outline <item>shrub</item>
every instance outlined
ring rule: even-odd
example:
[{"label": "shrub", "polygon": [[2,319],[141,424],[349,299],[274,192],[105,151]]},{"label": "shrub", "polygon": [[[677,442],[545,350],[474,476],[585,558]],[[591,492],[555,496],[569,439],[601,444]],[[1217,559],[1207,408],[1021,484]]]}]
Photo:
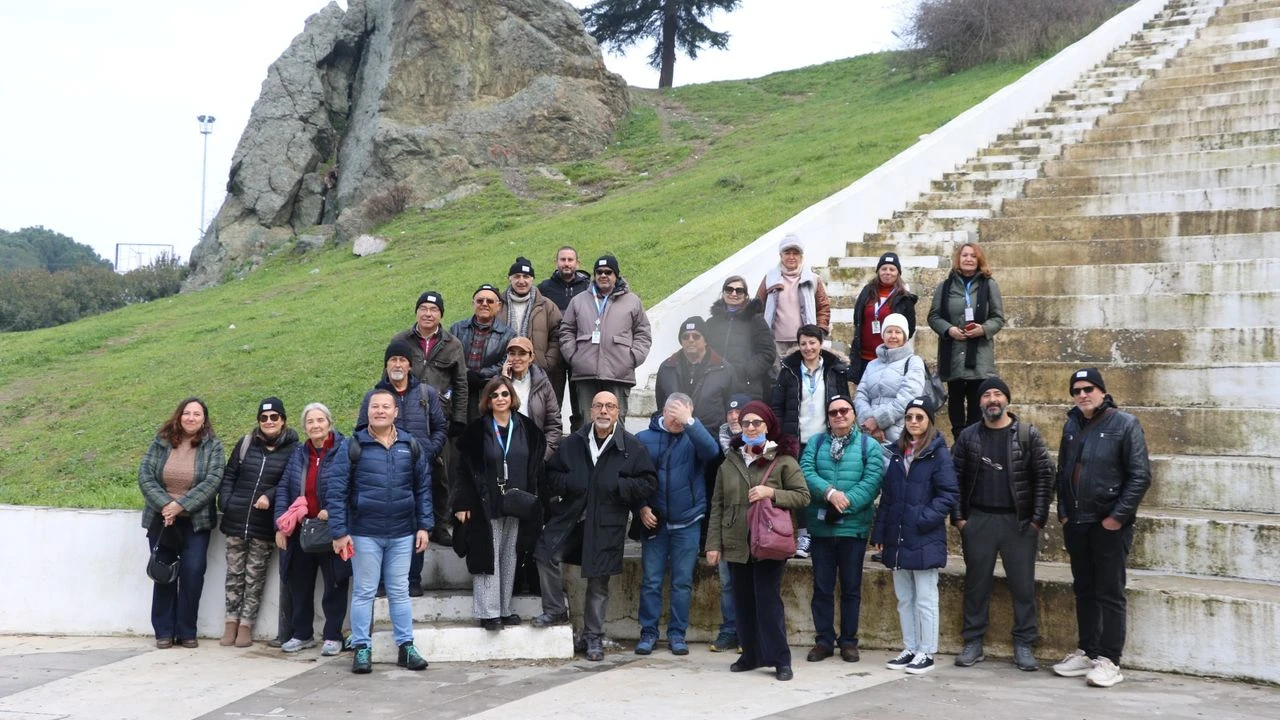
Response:
[{"label": "shrub", "polygon": [[914,52],[916,65],[936,65],[945,72],[956,72],[978,65],[995,61],[1022,62],[1047,55],[1087,34],[1133,0],[949,0],[948,0],[922,0],[909,19],[903,38]]},{"label": "shrub", "polygon": [[379,225],[392,219],[405,211],[413,200],[413,189],[407,182],[399,181],[367,197],[361,204],[362,213],[367,220],[374,225]]}]

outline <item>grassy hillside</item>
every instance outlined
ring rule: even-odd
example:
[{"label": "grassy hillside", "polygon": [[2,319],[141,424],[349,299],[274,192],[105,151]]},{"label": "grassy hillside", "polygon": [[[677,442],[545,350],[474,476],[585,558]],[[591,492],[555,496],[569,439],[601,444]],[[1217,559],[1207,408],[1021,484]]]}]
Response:
[{"label": "grassy hillside", "polygon": [[619,256],[623,274],[647,304],[653,304],[724,257],[802,209],[843,187],[1030,69],[1031,65],[989,66],[941,79],[913,80],[892,70],[894,55],[874,55],[759,78],[681,88],[664,95],[636,91],[633,111],[610,150],[598,158],[557,167],[571,182],[488,171],[475,177],[485,190],[436,212],[407,212],[378,231],[393,240],[387,252],[367,258],[354,258],[346,246],[302,255],[284,250],[247,277],[213,289],[136,306],[57,328],[0,336],[0,503],[95,507],[137,507],[136,462],[159,425],[182,396],[202,396],[227,447],[254,424],[254,404],[265,395],[280,395],[299,426],[298,411],[310,400],[328,403],[345,429],[353,422],[360,396],[378,376],[387,338],[412,323],[413,303],[427,287],[444,293],[447,324],[469,315],[471,290],[482,281],[505,285],[505,270],[518,253],[532,258],[540,280],[552,270],[555,248],[573,243],[587,262],[605,251]]}]

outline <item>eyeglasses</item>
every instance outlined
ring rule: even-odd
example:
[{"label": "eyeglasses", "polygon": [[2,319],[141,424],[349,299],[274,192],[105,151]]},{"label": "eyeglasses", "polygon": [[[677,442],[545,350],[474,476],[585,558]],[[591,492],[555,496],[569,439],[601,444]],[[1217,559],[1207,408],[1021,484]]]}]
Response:
[{"label": "eyeglasses", "polygon": [[600,268],[595,271],[595,275],[600,275],[609,276],[614,275],[614,270],[607,268]]},{"label": "eyeglasses", "polygon": [[747,293],[747,289],[744,287],[731,287],[727,286],[723,288],[723,293],[731,295],[741,295],[745,296]]},{"label": "eyeglasses", "polygon": [[281,415],[277,413],[265,413],[258,416],[259,422],[276,422],[281,420]]},{"label": "eyeglasses", "polygon": [[740,421],[740,424],[745,427],[755,428],[756,427],[761,427],[766,425],[766,421],[759,419],[753,420],[744,420]]},{"label": "eyeglasses", "polygon": [[498,299],[481,297],[473,299],[473,303],[477,305],[491,305],[499,303]]},{"label": "eyeglasses", "polygon": [[1095,390],[1097,386],[1087,385],[1072,388],[1070,392],[1071,396],[1084,395],[1089,394]]},{"label": "eyeglasses", "polygon": [[851,408],[844,407],[842,408],[837,408],[831,409],[827,411],[828,416],[833,418],[837,417],[841,417],[847,415],[851,413]]},{"label": "eyeglasses", "polygon": [[510,397],[510,392],[506,390],[499,390],[488,393],[490,399],[506,398]]},{"label": "eyeglasses", "polygon": [[594,403],[590,406],[592,410],[615,410],[619,409],[619,405],[615,403]]}]

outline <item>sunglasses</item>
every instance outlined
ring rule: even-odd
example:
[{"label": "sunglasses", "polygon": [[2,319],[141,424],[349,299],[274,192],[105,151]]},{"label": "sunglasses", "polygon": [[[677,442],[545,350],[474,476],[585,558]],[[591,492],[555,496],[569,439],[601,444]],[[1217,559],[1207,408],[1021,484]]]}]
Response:
[{"label": "sunglasses", "polygon": [[614,275],[614,271],[612,269],[604,268],[600,268],[595,271],[595,275],[600,275],[609,276]]},{"label": "sunglasses", "polygon": [[740,421],[740,424],[745,427],[755,428],[756,427],[761,427],[766,425],[766,421],[759,419],[753,420],[744,420]]},{"label": "sunglasses", "polygon": [[729,287],[727,286],[723,288],[723,293],[731,295],[741,295],[745,296],[747,293],[747,289],[744,287]]},{"label": "sunglasses", "polygon": [[1071,389],[1070,393],[1072,396],[1089,394],[1095,390],[1097,386],[1087,385],[1076,387]]},{"label": "sunglasses", "polygon": [[276,422],[281,420],[281,415],[277,413],[265,413],[258,416],[259,422]]},{"label": "sunglasses", "polygon": [[500,390],[491,392],[488,397],[491,399],[506,398],[510,398],[510,392],[506,390]]},{"label": "sunglasses", "polygon": [[828,416],[833,418],[837,417],[841,417],[850,414],[852,410],[847,407],[842,408],[835,408],[827,411]]},{"label": "sunglasses", "polygon": [[473,300],[473,303],[479,305],[492,305],[498,303],[498,299],[480,297]]}]

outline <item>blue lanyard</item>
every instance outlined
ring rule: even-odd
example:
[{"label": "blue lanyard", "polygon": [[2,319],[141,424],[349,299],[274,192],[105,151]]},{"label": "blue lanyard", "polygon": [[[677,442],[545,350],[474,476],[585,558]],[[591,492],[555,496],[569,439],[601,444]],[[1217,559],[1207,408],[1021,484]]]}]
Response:
[{"label": "blue lanyard", "polygon": [[[801,365],[802,373],[802,377],[807,380],[809,392],[811,395],[816,392],[816,382],[817,378],[816,371],[812,373],[802,361]],[[822,370],[822,363],[820,362],[818,370]]]},{"label": "blue lanyard", "polygon": [[507,434],[505,442],[495,418],[491,420],[495,433],[496,438],[503,452],[504,462],[509,452],[514,421],[514,413],[509,420],[507,426]]},{"label": "blue lanyard", "polygon": [[975,277],[968,280],[965,284],[965,303],[966,307],[972,307],[970,295],[970,289],[972,284],[977,280],[976,274]]},{"label": "blue lanyard", "polygon": [[596,324],[599,324],[602,317],[609,302],[610,296],[606,295],[602,301],[596,298],[593,292],[593,299],[596,305],[598,313]]}]

